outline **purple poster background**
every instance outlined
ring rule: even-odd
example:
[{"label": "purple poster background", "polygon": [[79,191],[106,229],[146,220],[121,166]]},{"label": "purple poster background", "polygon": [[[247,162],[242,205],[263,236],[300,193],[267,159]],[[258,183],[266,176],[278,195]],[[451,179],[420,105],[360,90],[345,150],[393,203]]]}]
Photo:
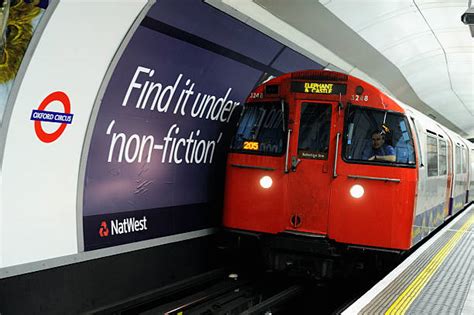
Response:
[{"label": "purple poster background", "polygon": [[[165,154],[165,163],[162,163],[163,150],[153,150],[150,163],[117,163],[118,149],[114,150],[112,161],[104,166],[103,159],[108,158],[112,136],[106,134],[108,126],[115,120],[111,132],[124,132],[128,135],[135,134],[142,136],[152,135],[156,144],[164,144],[163,138],[167,136],[171,127],[175,124],[180,128],[177,137],[189,138],[190,133],[200,131],[199,136],[194,138],[209,141],[217,141],[219,134],[229,124],[205,119],[208,109],[202,118],[190,116],[195,102],[197,108],[201,103],[204,95],[214,95],[217,100],[228,95],[226,102],[240,103],[261,73],[251,68],[242,69],[242,65],[221,56],[217,56],[205,50],[193,47],[183,42],[141,27],[137,32],[116,68],[121,70],[115,73],[106,92],[95,128],[97,132],[93,138],[88,166],[87,186],[92,190],[86,197],[85,215],[90,215],[184,204],[206,202],[207,196],[206,191],[208,187],[196,183],[206,179],[211,163],[169,163],[169,154]],[[177,79],[182,75],[166,113],[148,109],[152,106],[151,95],[146,109],[137,109],[135,105],[140,97],[142,89],[132,90],[125,106],[121,106],[138,65],[155,71],[151,78],[143,72],[138,78],[143,85],[149,79],[160,83],[164,86],[175,86]],[[177,101],[188,80],[194,84],[194,95],[189,96],[182,116],[182,107],[174,114]],[[114,192],[113,198],[103,199],[104,193],[110,190]],[[146,189],[139,190],[144,181],[149,181]],[[212,64],[211,68],[202,69],[202,64]],[[162,100],[163,104],[169,97],[167,93]],[[197,99],[200,90],[202,96]],[[222,75],[224,68],[227,75]],[[170,132],[174,135],[176,128]],[[194,183],[191,178],[198,179]],[[182,194],[182,189],[188,193]],[[219,144],[225,140],[223,137]],[[228,118],[228,114],[222,118]]]},{"label": "purple poster background", "polygon": [[225,153],[244,100],[255,85],[266,74],[278,75],[284,71],[311,68],[320,70],[321,66],[285,47],[281,44],[199,1],[160,1],[152,7],[148,15],[136,31],[116,66],[101,103],[90,146],[86,169],[83,216],[85,250],[89,250],[205,228],[218,223],[223,187]]}]

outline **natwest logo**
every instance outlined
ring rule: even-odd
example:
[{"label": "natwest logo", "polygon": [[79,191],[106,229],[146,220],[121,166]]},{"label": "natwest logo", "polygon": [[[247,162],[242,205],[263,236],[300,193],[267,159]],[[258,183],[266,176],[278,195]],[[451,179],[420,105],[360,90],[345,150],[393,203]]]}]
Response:
[{"label": "natwest logo", "polygon": [[102,221],[100,225],[99,233],[100,237],[107,237],[109,235],[109,231],[106,221]]},{"label": "natwest logo", "polygon": [[146,227],[147,220],[146,216],[143,216],[143,218],[139,220],[134,217],[130,218],[126,218],[122,220],[111,220],[111,229],[112,235],[117,235],[136,232],[147,230],[147,225]]}]

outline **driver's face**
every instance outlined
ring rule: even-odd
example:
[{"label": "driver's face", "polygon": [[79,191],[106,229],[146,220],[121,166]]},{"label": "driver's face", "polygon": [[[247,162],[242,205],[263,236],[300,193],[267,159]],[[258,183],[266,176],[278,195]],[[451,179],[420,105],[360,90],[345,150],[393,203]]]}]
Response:
[{"label": "driver's face", "polygon": [[382,135],[378,134],[374,134],[373,136],[372,134],[372,145],[374,149],[379,149],[384,143],[384,139]]}]

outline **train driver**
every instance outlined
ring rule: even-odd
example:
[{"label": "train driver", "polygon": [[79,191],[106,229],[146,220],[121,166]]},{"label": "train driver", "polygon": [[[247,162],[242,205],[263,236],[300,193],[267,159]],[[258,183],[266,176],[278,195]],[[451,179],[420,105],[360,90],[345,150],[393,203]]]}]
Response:
[{"label": "train driver", "polygon": [[396,156],[395,151],[393,147],[385,143],[385,132],[382,130],[376,130],[371,134],[372,142],[372,146],[365,149],[362,154],[362,159],[372,161],[379,161],[396,162]]}]

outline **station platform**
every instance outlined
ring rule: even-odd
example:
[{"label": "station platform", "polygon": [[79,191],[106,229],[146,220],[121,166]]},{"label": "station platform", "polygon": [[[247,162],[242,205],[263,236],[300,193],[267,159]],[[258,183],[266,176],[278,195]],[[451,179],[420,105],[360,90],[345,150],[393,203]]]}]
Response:
[{"label": "station platform", "polygon": [[474,314],[474,283],[473,279],[474,263],[474,204],[472,204],[428,241],[419,248],[388,275],[344,311],[342,315],[353,314]]}]

